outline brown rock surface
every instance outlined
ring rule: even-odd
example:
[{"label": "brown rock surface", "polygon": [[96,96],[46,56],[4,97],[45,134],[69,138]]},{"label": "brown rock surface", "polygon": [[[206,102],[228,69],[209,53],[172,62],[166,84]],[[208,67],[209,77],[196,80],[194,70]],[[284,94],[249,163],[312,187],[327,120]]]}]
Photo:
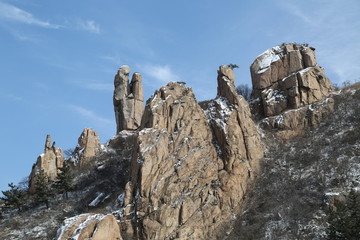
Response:
[{"label": "brown rock surface", "polygon": [[278,130],[278,135],[285,138],[289,138],[295,135],[301,134],[301,131],[311,126],[316,126],[322,118],[331,112],[333,108],[333,99],[326,100],[330,95],[333,88],[329,79],[325,76],[324,71],[317,63],[315,57],[315,49],[304,45],[290,43],[275,47],[268,50],[256,58],[251,67],[251,72],[253,87],[252,97],[256,100],[253,105],[255,114],[265,118],[261,124],[267,128]]},{"label": "brown rock surface", "polygon": [[131,180],[126,186],[124,205],[122,214],[124,223],[129,218],[129,214],[136,212],[135,221],[131,224],[127,221],[126,236],[130,238],[129,233],[133,233],[133,238],[154,239],[212,239],[216,237],[217,230],[230,221],[233,214],[238,212],[247,190],[252,183],[259,169],[259,160],[263,155],[263,147],[256,127],[251,118],[250,109],[245,99],[237,94],[235,88],[233,70],[226,66],[221,66],[218,75],[218,98],[204,106],[205,112],[197,102],[191,88],[187,88],[183,83],[171,83],[157,91],[147,102],[140,130],[138,134],[131,165]]},{"label": "brown rock surface", "polygon": [[82,166],[88,164],[91,160],[100,150],[100,139],[97,132],[90,128],[85,128],[78,139],[78,144],[73,153],[70,160],[71,161],[76,165]]},{"label": "brown rock surface", "polygon": [[62,227],[58,232],[57,240],[78,239],[106,240],[121,240],[123,239],[120,234],[120,230],[115,217],[113,215],[91,214],[83,214],[66,219]]},{"label": "brown rock surface", "polygon": [[130,67],[125,65],[120,67],[117,74],[115,75],[114,84],[115,89],[114,90],[113,101],[116,120],[117,128],[117,133],[123,130],[136,130],[140,126],[143,113],[144,109],[144,102],[142,82],[142,76],[138,73],[134,73],[132,77],[131,83],[129,85],[129,81]]},{"label": "brown rock surface", "polygon": [[329,96],[332,89],[330,80],[326,77],[322,68],[316,63],[314,48],[292,43],[275,47],[268,50],[256,58],[250,68],[251,72],[253,87],[253,98],[260,98],[260,102],[262,106],[263,113],[265,117],[277,115],[289,109],[294,109],[311,104]]},{"label": "brown rock surface", "polygon": [[55,146],[55,142],[52,142],[50,135],[47,135],[45,145],[44,153],[40,155],[37,159],[37,162],[33,165],[31,173],[29,177],[29,188],[30,192],[33,192],[35,188],[36,179],[36,175],[42,170],[46,173],[50,180],[55,180],[58,172],[58,169],[62,167],[63,165],[64,159],[64,155],[62,149],[58,148]]}]

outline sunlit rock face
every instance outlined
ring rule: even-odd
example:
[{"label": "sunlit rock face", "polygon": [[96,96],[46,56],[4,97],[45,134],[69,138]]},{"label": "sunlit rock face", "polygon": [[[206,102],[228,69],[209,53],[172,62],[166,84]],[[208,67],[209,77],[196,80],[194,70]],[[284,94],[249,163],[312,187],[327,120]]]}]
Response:
[{"label": "sunlit rock face", "polygon": [[138,73],[133,74],[130,84],[129,81],[130,67],[126,65],[122,65],[115,76],[114,83],[114,88],[113,101],[116,120],[117,129],[116,134],[123,130],[135,130],[140,127],[142,117],[144,109],[144,101],[142,81],[142,76]]},{"label": "sunlit rock face", "polygon": [[58,173],[59,167],[60,169],[63,165],[64,161],[64,155],[62,149],[55,146],[55,142],[52,142],[51,136],[47,135],[45,143],[44,152],[37,159],[36,163],[33,165],[31,173],[29,177],[29,190],[32,194],[35,190],[36,179],[36,175],[41,171],[42,171],[48,176],[51,181],[55,180]]},{"label": "sunlit rock face", "polygon": [[243,97],[236,94],[233,70],[227,66],[221,66],[218,71],[218,97],[200,106],[196,100],[191,88],[186,87],[183,82],[172,82],[156,91],[147,102],[141,126],[138,133],[136,146],[131,163],[131,178],[126,187],[122,217],[122,226],[124,238],[163,239],[212,239],[221,232],[216,231],[231,221],[231,216],[240,210],[245,195],[259,171],[259,161],[263,156],[263,147],[256,127],[251,118],[249,106]]},{"label": "sunlit rock face", "polygon": [[[256,58],[250,68],[253,86],[252,98],[254,105],[254,111],[260,118],[269,117],[267,123],[272,129],[289,130],[297,131],[317,124],[322,117],[332,111],[333,105],[333,100],[323,101],[329,97],[333,89],[330,80],[325,76],[324,71],[317,63],[315,56],[315,49],[306,45],[301,45],[294,43],[280,45],[267,50]],[[316,112],[312,111],[311,104],[315,104],[320,112]],[[299,110],[297,111],[288,111],[290,110]]]}]

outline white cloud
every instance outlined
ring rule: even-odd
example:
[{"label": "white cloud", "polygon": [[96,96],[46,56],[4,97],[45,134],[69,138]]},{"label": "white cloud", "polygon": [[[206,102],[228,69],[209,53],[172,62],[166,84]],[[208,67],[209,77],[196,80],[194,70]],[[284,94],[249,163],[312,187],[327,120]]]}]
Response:
[{"label": "white cloud", "polygon": [[108,91],[112,91],[114,88],[115,87],[111,84],[101,83],[90,83],[86,85],[86,88],[93,90]]},{"label": "white cloud", "polygon": [[78,20],[78,27],[83,30],[93,33],[99,34],[100,32],[100,25],[95,22],[96,21],[90,20]]},{"label": "white cloud", "polygon": [[47,28],[52,28],[56,29],[62,27],[48,22],[40,20],[35,17],[30,13],[23,10],[12,5],[1,2],[0,3],[0,18],[11,21],[19,22],[31,25],[34,25]]},{"label": "white cloud", "polygon": [[11,101],[15,101],[18,102],[23,100],[23,98],[19,96],[9,93],[1,93],[0,97],[1,95],[1,97]]},{"label": "white cloud", "polygon": [[95,123],[100,125],[103,124],[109,124],[113,125],[114,123],[114,121],[97,115],[97,114],[92,111],[82,107],[75,105],[69,105],[69,108],[76,112],[82,116]]},{"label": "white cloud", "polygon": [[180,77],[174,73],[172,72],[171,68],[167,65],[146,65],[144,66],[140,66],[141,69],[144,74],[148,75],[153,78],[162,82],[177,81],[181,80],[180,79]]},{"label": "white cloud", "polygon": [[[342,1],[328,0],[319,0],[311,3],[311,7],[307,4],[303,2],[293,1],[277,1],[278,6],[287,13],[294,16],[304,28],[302,38],[306,38],[306,41],[317,48],[317,58],[319,65],[324,66],[327,73],[333,74],[332,81],[337,82],[342,82],[348,80],[352,80],[360,76],[360,68],[357,64],[360,53],[360,31],[357,30],[360,28],[360,19],[358,15],[360,11],[360,6],[357,0],[349,0],[345,5]],[[296,42],[296,36],[294,35],[294,39]]]}]

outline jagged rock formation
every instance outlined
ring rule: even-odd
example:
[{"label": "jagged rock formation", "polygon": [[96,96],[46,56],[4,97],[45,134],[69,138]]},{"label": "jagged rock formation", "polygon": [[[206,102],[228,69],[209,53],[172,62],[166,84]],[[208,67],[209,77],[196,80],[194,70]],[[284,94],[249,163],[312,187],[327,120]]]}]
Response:
[{"label": "jagged rock formation", "polygon": [[[137,139],[131,163],[131,177],[125,189],[124,207],[122,211],[122,226],[125,238],[162,239],[210,239],[216,237],[216,230],[222,227],[231,220],[232,214],[238,212],[247,190],[258,172],[259,164],[258,160],[263,156],[263,148],[255,125],[252,121],[249,107],[245,100],[236,93],[234,82],[234,73],[228,66],[220,67],[218,80],[219,84],[218,98],[211,103],[203,110],[197,102],[190,88],[185,87],[183,83],[171,83],[157,91],[147,102],[141,128],[137,134]],[[130,219],[136,219],[131,224]]]},{"label": "jagged rock formation", "polygon": [[111,214],[107,215],[99,214],[83,214],[66,219],[62,228],[59,229],[58,232],[57,240],[78,239],[106,240],[121,240],[123,239],[120,234],[120,230],[115,217]]},{"label": "jagged rock formation", "polygon": [[[292,43],[279,46],[269,49],[259,56],[256,59],[250,67],[253,86],[252,98],[257,100],[256,113],[261,116],[270,117],[267,122],[270,127],[285,130],[293,130],[297,131],[317,124],[322,115],[326,115],[332,108],[333,100],[326,101],[322,104],[316,104],[320,112],[314,112],[312,108],[307,108],[311,104],[317,103],[329,97],[333,88],[330,81],[325,75],[323,70],[317,63],[315,56],[315,49],[311,47]],[[300,111],[287,111],[292,109],[300,109]]]},{"label": "jagged rock formation", "polygon": [[138,73],[134,73],[132,77],[131,83],[129,85],[129,81],[130,67],[125,65],[120,67],[120,68],[115,76],[114,83],[115,88],[114,90],[113,101],[116,120],[117,128],[117,133],[123,130],[136,130],[140,126],[143,113],[144,109],[144,100],[142,82],[142,76]]},{"label": "jagged rock formation", "polygon": [[82,166],[87,164],[90,163],[91,159],[100,151],[101,147],[100,143],[100,139],[97,132],[90,128],[85,128],[78,139],[78,144],[73,153],[70,159],[70,161],[74,163],[74,165]]},{"label": "jagged rock formation", "polygon": [[33,165],[31,173],[29,177],[29,191],[34,193],[36,180],[36,175],[42,170],[46,173],[50,180],[55,180],[58,172],[58,169],[62,167],[63,165],[64,159],[64,155],[62,149],[58,148],[55,146],[55,142],[52,142],[50,135],[47,135],[45,145],[44,153],[40,155],[37,159],[37,162]]}]

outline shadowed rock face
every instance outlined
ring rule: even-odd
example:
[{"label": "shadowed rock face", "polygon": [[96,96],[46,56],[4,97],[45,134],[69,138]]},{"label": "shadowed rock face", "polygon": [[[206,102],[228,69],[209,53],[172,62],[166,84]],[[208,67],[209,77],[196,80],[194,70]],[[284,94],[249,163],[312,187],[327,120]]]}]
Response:
[{"label": "shadowed rock face", "polygon": [[42,169],[46,175],[49,177],[49,180],[55,180],[58,172],[58,169],[62,167],[63,165],[64,159],[64,155],[62,149],[58,148],[55,146],[55,142],[52,143],[52,141],[50,135],[47,135],[45,145],[44,153],[40,155],[37,159],[37,162],[33,165],[31,173],[29,177],[29,189],[32,194],[35,190],[36,176]]},{"label": "shadowed rock face", "polygon": [[333,99],[328,99],[333,89],[330,80],[325,76],[324,71],[316,62],[315,53],[315,49],[307,46],[291,43],[279,46],[269,49],[259,56],[256,59],[250,67],[253,86],[252,96],[254,104],[254,113],[263,118],[262,125],[267,128],[283,131],[284,132],[278,133],[286,138],[299,134],[302,130],[312,126],[316,126],[322,118],[331,112],[333,108]]},{"label": "shadowed rock face", "polygon": [[[233,71],[228,66],[221,66],[218,72],[219,89],[217,98],[204,105],[202,109],[196,100],[191,88],[187,88],[183,83],[176,83],[172,82],[158,90],[147,102],[141,126],[137,135],[137,141],[131,164],[131,179],[126,186],[122,224],[126,238],[137,237],[147,239],[211,239],[215,237],[218,229],[231,220],[231,216],[239,211],[244,197],[259,170],[259,161],[263,156],[263,147],[255,125],[251,118],[250,109],[245,99],[237,94],[235,88]],[[126,220],[137,219],[132,222]]]},{"label": "shadowed rock face", "polygon": [[120,67],[117,74],[115,75],[114,84],[115,89],[114,90],[113,101],[116,120],[117,128],[117,133],[123,130],[135,130],[140,127],[142,117],[144,109],[144,102],[142,82],[142,76],[138,73],[134,73],[131,81],[129,85],[129,81],[130,67],[125,65]]}]

